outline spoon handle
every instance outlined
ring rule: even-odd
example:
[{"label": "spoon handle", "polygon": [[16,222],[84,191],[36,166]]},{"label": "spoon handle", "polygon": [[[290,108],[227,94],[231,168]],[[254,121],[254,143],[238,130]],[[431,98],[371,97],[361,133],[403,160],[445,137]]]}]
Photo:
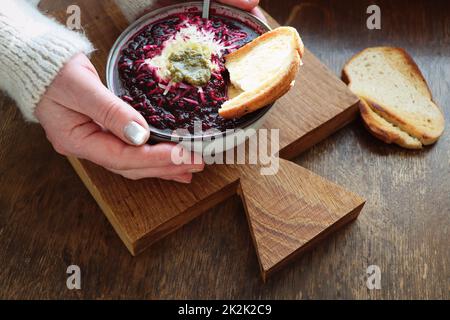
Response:
[{"label": "spoon handle", "polygon": [[203,0],[203,1],[202,18],[205,19],[209,19],[210,2],[210,0]]}]

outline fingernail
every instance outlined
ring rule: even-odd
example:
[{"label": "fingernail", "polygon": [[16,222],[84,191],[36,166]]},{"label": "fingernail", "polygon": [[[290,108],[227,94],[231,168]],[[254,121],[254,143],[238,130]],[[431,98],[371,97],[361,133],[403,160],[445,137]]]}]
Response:
[{"label": "fingernail", "polygon": [[188,180],[175,178],[173,180],[180,183],[189,184],[191,181],[192,180]]},{"label": "fingernail", "polygon": [[135,121],[131,121],[125,126],[124,130],[124,134],[125,136],[132,144],[137,145],[141,145],[145,143],[148,138],[148,131],[143,127]]},{"label": "fingernail", "polygon": [[198,173],[203,171],[203,169],[190,169],[189,172],[192,173]]}]

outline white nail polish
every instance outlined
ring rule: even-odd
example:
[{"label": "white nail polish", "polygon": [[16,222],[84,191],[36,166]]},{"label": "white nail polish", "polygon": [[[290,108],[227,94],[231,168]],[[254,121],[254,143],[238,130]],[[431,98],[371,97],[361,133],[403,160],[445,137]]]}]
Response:
[{"label": "white nail polish", "polygon": [[185,184],[189,184],[191,182],[188,180],[174,178],[173,180],[177,182]]},{"label": "white nail polish", "polygon": [[124,128],[124,134],[125,136],[132,144],[137,145],[141,145],[145,143],[148,138],[148,131],[143,127],[135,121],[130,121]]}]

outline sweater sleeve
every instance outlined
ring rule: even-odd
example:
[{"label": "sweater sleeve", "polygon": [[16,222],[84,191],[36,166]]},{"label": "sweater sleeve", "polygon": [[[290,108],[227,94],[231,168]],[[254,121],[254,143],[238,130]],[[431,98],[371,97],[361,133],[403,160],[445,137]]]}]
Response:
[{"label": "sweater sleeve", "polygon": [[21,0],[7,0],[2,2],[0,9],[0,89],[4,91],[15,100],[25,118],[30,121],[37,121],[34,115],[34,110],[46,90],[65,63],[76,54],[82,52],[89,55],[93,50],[92,45],[83,34],[71,31],[55,21],[41,14],[29,1]]}]

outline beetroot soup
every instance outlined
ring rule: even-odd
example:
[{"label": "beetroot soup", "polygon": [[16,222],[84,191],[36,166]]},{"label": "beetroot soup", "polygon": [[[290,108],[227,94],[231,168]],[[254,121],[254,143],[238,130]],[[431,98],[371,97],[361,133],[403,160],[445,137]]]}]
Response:
[{"label": "beetroot soup", "polygon": [[227,98],[228,75],[224,65],[224,56],[256,38],[259,34],[236,20],[219,16],[212,16],[209,20],[205,20],[197,13],[173,15],[145,27],[134,36],[121,51],[118,68],[124,92],[121,98],[140,112],[151,126],[161,130],[186,129],[193,133],[195,123],[201,122],[203,131],[213,128],[222,131],[235,128],[249,119],[250,115],[234,120],[226,120],[218,115],[218,110]]}]

